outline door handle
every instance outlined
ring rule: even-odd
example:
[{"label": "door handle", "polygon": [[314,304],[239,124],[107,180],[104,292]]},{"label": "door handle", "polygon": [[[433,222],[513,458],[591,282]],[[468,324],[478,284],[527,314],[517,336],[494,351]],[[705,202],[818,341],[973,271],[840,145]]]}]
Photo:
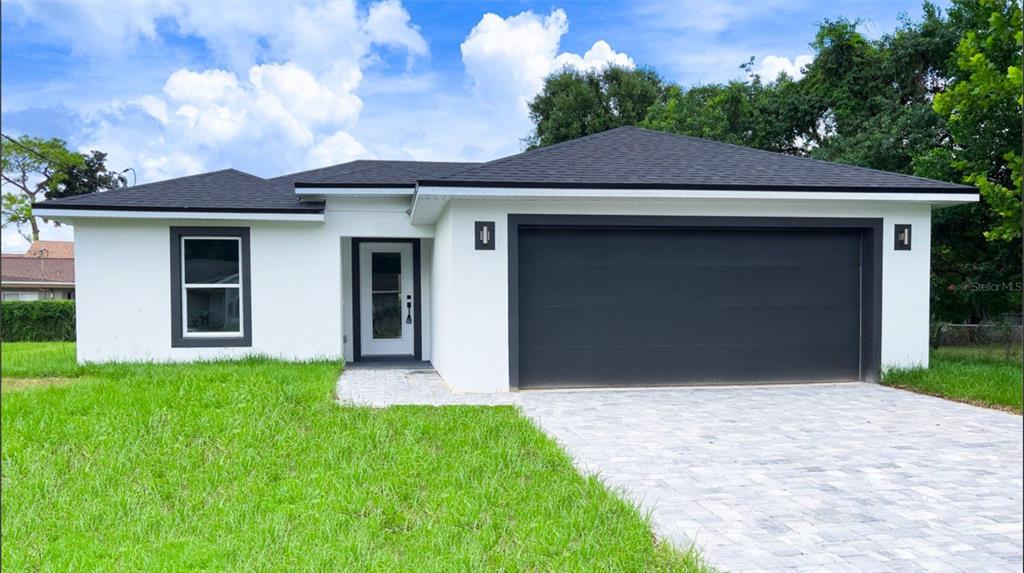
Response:
[{"label": "door handle", "polygon": [[406,301],[407,311],[406,324],[412,324],[412,319],[411,310],[412,304],[411,299],[411,295],[406,295],[407,303]]}]

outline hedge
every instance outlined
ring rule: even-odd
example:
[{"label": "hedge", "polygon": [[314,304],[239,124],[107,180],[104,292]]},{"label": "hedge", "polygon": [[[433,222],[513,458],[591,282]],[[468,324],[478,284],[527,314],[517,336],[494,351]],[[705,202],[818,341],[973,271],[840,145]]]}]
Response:
[{"label": "hedge", "polygon": [[0,302],[0,339],[6,342],[31,341],[74,341],[76,336],[75,321],[75,302],[71,300],[42,300],[40,301],[8,301]]}]

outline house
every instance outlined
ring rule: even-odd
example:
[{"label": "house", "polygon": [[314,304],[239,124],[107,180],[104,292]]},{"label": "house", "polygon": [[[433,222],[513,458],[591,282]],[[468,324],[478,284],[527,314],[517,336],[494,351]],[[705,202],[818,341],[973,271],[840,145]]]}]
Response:
[{"label": "house", "polygon": [[45,241],[35,240],[24,254],[3,254],[0,263],[0,292],[3,300],[28,300],[73,299],[75,291],[74,258],[74,243],[69,241]]},{"label": "house", "polygon": [[257,353],[296,359],[343,355],[347,361],[428,360],[455,391],[477,392],[556,387],[877,380],[883,368],[928,363],[930,222],[933,209],[979,200],[973,187],[750,149],[706,140],[625,127],[484,163],[359,161],[267,179],[230,169],[34,205],[40,215],[76,225],[78,360],[186,360]]}]

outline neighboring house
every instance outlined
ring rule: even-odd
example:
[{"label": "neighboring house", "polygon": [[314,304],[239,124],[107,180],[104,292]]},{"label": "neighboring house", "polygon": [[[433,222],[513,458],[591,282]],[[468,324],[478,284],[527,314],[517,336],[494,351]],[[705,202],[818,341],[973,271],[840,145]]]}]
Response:
[{"label": "neighboring house", "polygon": [[0,263],[0,295],[3,300],[28,300],[73,299],[75,291],[74,254],[74,243],[69,241],[37,241],[32,243],[27,252],[21,255],[15,254],[3,254]]},{"label": "neighboring house", "polygon": [[346,360],[427,359],[456,391],[495,391],[546,387],[877,380],[883,367],[928,363],[930,223],[933,208],[979,200],[976,188],[626,127],[480,164],[401,161],[358,161],[266,180],[231,169],[34,205],[39,215],[75,224],[78,264],[78,352],[80,361],[197,359],[258,353],[295,359],[344,356]]}]

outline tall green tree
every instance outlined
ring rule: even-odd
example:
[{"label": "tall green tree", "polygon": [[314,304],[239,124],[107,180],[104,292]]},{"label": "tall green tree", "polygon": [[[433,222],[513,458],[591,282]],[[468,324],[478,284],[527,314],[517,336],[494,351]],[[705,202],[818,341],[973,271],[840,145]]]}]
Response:
[{"label": "tall green tree", "polygon": [[[754,73],[753,60],[742,65],[747,77],[733,82],[688,87],[668,85],[640,123],[645,127],[775,151],[955,182],[968,182],[982,189],[982,202],[935,210],[932,219],[932,308],[938,320],[987,320],[1020,308],[1021,293],[998,286],[1019,283],[1021,272],[1021,91],[1021,9],[1018,0],[954,0],[947,12],[926,1],[919,21],[902,16],[896,30],[877,38],[866,37],[859,21],[840,18],[823,22],[810,44],[815,56],[799,80],[790,77],[762,78]],[[533,145],[544,145],[615,126],[591,109],[600,109],[598,90],[583,87],[584,82],[553,76],[542,94],[544,101],[571,100],[550,109],[578,111],[558,115],[556,136],[535,138]],[[551,116],[540,114],[534,122]]]},{"label": "tall green tree", "polygon": [[581,71],[568,66],[546,78],[542,91],[529,102],[530,117],[534,124],[534,131],[525,140],[530,149],[556,143],[625,125],[637,125],[643,120],[650,106],[663,100],[666,87],[664,81],[653,69],[642,67],[634,69],[611,65],[599,70]]},{"label": "tall green tree", "polygon": [[55,198],[94,192],[123,186],[126,180],[119,174],[108,171],[105,165],[106,154],[96,151],[84,154],[69,150],[65,141],[55,138],[45,139],[24,135],[12,140],[5,135],[0,141],[0,164],[2,171],[3,194],[0,198],[0,211],[2,215],[2,226],[14,225],[27,240],[39,240],[39,225],[30,205],[45,198]]},{"label": "tall green tree", "polygon": [[1023,133],[1024,103],[1021,62],[1024,57],[1024,37],[1021,7],[1012,0],[979,0],[976,6],[987,16],[987,23],[979,29],[967,31],[957,45],[950,88],[934,97],[934,109],[946,119],[953,145],[942,149],[950,165],[962,173],[964,180],[977,186],[988,204],[999,217],[987,234],[989,239],[1015,241],[1021,239],[1021,196],[1024,167],[1021,150]]},{"label": "tall green tree", "polygon": [[651,106],[641,125],[646,128],[705,138],[784,153],[803,154],[800,140],[801,126],[813,123],[814,106],[791,77],[782,74],[771,83],[765,84],[758,75],[751,73],[754,64],[752,60],[740,67],[748,72],[749,80],[699,86],[688,89],[673,85],[668,88],[664,100]]}]

